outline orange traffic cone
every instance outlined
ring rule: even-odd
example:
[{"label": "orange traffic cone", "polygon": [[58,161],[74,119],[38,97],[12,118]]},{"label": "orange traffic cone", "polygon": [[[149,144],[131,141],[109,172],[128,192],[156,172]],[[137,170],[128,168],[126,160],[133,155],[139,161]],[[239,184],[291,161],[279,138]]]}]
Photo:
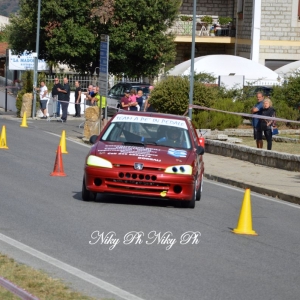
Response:
[{"label": "orange traffic cone", "polygon": [[0,149],[9,149],[7,145],[6,138],[6,126],[4,125],[3,124],[0,138]]},{"label": "orange traffic cone", "polygon": [[55,163],[53,171],[50,175],[53,176],[67,176],[64,172],[62,156],[61,150],[61,146],[58,146],[56,157]]},{"label": "orange traffic cone", "polygon": [[251,204],[250,193],[250,189],[246,189],[245,191],[244,198],[242,205],[238,222],[237,226],[238,227],[231,232],[238,234],[253,235],[257,235],[257,234],[252,228],[252,219]]},{"label": "orange traffic cone", "polygon": [[22,122],[20,126],[21,127],[28,127],[27,123],[26,112],[26,110],[23,114],[23,117]]},{"label": "orange traffic cone", "polygon": [[59,145],[61,146],[61,150],[62,154],[68,154],[68,152],[66,148],[66,134],[64,129],[62,132],[60,143]]}]

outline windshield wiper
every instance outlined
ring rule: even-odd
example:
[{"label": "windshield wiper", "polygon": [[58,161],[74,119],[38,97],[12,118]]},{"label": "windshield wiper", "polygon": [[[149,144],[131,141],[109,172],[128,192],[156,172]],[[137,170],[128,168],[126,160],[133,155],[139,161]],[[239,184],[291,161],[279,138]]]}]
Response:
[{"label": "windshield wiper", "polygon": [[144,143],[147,145],[157,145],[157,143],[153,141],[149,141],[149,142]]},{"label": "windshield wiper", "polygon": [[125,142],[122,144],[127,145],[142,146],[144,147],[145,145],[145,143],[141,142],[133,142],[127,141],[129,142]]}]

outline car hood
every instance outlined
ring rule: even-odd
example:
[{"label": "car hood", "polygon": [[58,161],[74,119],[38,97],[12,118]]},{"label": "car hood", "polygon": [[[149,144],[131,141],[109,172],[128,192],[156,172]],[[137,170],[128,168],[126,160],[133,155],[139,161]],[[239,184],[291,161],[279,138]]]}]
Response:
[{"label": "car hood", "polygon": [[156,165],[161,168],[164,166],[176,165],[181,164],[188,164],[189,159],[193,151],[186,149],[176,149],[169,147],[158,146],[150,145],[142,146],[128,145],[124,145],[121,143],[115,144],[117,143],[103,142],[99,141],[92,149],[91,153],[107,160],[114,164],[131,165],[135,163],[143,163],[145,167],[149,166],[155,167]]}]

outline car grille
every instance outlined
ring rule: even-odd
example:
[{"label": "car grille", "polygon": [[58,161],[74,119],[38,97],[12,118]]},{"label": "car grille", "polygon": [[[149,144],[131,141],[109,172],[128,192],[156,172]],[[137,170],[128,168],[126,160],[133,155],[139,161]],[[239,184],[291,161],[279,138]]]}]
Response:
[{"label": "car grille", "polygon": [[116,188],[126,190],[136,190],[156,192],[166,191],[169,190],[169,184],[157,182],[157,176],[152,174],[143,174],[126,172],[126,173],[121,172],[118,174],[119,178],[117,179],[106,178],[105,181],[106,185],[111,188]]}]

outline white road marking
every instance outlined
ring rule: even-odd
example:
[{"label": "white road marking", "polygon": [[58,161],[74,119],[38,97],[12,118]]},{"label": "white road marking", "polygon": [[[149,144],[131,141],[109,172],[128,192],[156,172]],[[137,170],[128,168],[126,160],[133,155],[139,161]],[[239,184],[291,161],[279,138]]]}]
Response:
[{"label": "white road marking", "polygon": [[144,300],[136,296],[109,283],[102,280],[79,269],[65,263],[45,254],[11,238],[0,233],[0,240],[10,245],[31,255],[37,258],[69,273],[81,279],[93,284],[98,287],[111,293],[114,294],[123,299],[130,300]]},{"label": "white road marking", "polygon": [[[256,197],[264,199],[269,201],[274,202],[285,205],[300,209],[300,205],[299,205],[284,201],[285,200],[276,200],[276,199],[271,197],[267,197],[255,192],[251,192],[251,194],[255,194]],[[226,188],[243,193],[245,192],[245,190],[240,188],[236,187],[229,186],[223,183],[216,182],[212,180],[207,179],[203,180],[206,181],[212,184],[220,186]]]},{"label": "white road marking", "polygon": [[[79,142],[73,139],[67,138],[66,139],[66,140],[71,141],[77,144],[81,145],[85,147],[91,148],[91,145],[88,145],[81,142]],[[47,133],[58,137],[60,137],[62,136],[51,132],[44,131]]]}]

